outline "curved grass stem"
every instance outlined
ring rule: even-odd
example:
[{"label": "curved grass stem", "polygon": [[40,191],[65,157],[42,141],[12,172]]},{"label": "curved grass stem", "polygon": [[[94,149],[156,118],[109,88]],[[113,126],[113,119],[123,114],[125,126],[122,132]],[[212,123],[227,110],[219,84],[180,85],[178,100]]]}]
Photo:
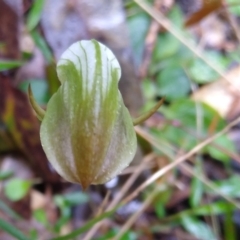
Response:
[{"label": "curved grass stem", "polygon": [[42,121],[44,117],[45,113],[45,109],[44,111],[37,103],[33,96],[32,90],[30,84],[28,87],[28,95],[30,103],[36,114],[39,120]]},{"label": "curved grass stem", "polygon": [[163,103],[165,99],[166,98],[162,98],[154,107],[147,112],[143,114],[137,118],[133,119],[133,124],[134,126],[138,125],[142,123],[150,117],[160,108]]}]

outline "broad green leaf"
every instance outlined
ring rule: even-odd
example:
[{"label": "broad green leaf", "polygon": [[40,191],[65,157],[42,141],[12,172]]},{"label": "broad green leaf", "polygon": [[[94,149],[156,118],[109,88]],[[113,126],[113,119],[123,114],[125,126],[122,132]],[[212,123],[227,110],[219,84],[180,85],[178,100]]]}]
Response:
[{"label": "broad green leaf", "polygon": [[129,31],[131,43],[131,45],[133,49],[135,57],[135,61],[138,67],[139,66],[140,66],[142,60],[144,48],[145,38],[146,35],[149,27],[150,21],[150,20],[147,14],[143,13],[142,13],[135,16],[129,18],[127,22],[128,24]]},{"label": "broad green leaf", "polygon": [[214,71],[205,64],[202,60],[198,59],[194,60],[193,60],[188,69],[191,79],[198,83],[205,83],[212,82],[216,80],[217,80],[218,76]]},{"label": "broad green leaf", "polygon": [[[216,190],[227,196],[232,197],[240,197],[240,177],[238,175],[234,175],[227,179],[221,180],[219,180],[214,182],[214,186],[216,187]],[[209,190],[209,194],[213,193],[212,192],[212,190]]]},{"label": "broad green leaf", "polygon": [[183,70],[183,69],[180,68],[175,66],[172,66],[165,69],[160,72],[157,78],[157,83],[159,92],[162,96],[166,96],[167,99],[177,99],[182,98],[186,96],[190,90],[190,83],[186,75]]},{"label": "broad green leaf", "polygon": [[[230,140],[228,136],[224,135],[214,141],[213,143],[217,144],[220,147],[222,147],[226,149],[231,152],[236,153],[236,149],[234,144],[233,141]],[[222,151],[213,146],[209,145],[208,147],[207,145],[207,150],[209,154],[210,154],[212,158],[220,160],[223,162],[228,163],[229,161],[229,156]]]},{"label": "broad green leaf", "polygon": [[157,39],[156,45],[154,49],[153,54],[154,61],[160,61],[164,59],[172,56],[175,55],[174,57],[176,57],[176,55],[180,47],[180,42],[169,33],[165,33],[160,35],[159,36]]},{"label": "broad green leaf", "polygon": [[41,15],[44,4],[45,1],[43,0],[35,0],[31,9],[30,10],[29,15],[28,13],[27,23],[27,27],[28,31],[31,31],[35,28],[39,22]]},{"label": "broad green leaf", "polygon": [[[205,83],[212,82],[218,79],[219,77],[216,72],[212,69],[205,63],[202,60],[193,58],[189,63],[187,69],[189,75],[191,79],[198,83]],[[214,63],[217,67],[223,71],[225,70],[225,69],[228,65],[230,61],[225,57],[217,52],[211,51],[203,54],[205,55],[205,56],[209,61]]]},{"label": "broad green leaf", "polygon": [[122,171],[132,160],[136,151],[136,136],[131,117],[127,109],[123,103],[122,97],[118,89],[118,83],[121,74],[121,70],[118,61],[110,50],[103,45],[94,40],[77,42],[70,46],[63,54],[57,66],[57,72],[61,83],[60,87],[50,100],[41,126],[40,133],[41,141],[45,152],[48,158],[59,174],[69,181],[79,183],[84,189],[91,184],[100,184],[108,181]]},{"label": "broad green leaf", "polygon": [[182,216],[181,221],[184,228],[194,236],[198,239],[203,240],[217,240],[217,239],[212,230],[207,224],[195,218],[186,216]]},{"label": "broad green leaf", "polygon": [[147,100],[151,100],[155,99],[156,94],[157,92],[156,87],[153,81],[149,80],[150,79],[146,79],[142,81],[142,85],[141,85],[144,96]]},{"label": "broad green leaf", "polygon": [[184,25],[184,17],[182,12],[179,6],[177,5],[175,5],[171,10],[168,16],[174,24],[174,26],[178,27],[182,31],[184,31],[183,27]]},{"label": "broad green leaf", "polygon": [[31,186],[31,182],[27,180],[19,179],[16,178],[9,180],[4,187],[4,191],[6,196],[11,200],[13,201],[17,201],[23,198],[28,192]]}]

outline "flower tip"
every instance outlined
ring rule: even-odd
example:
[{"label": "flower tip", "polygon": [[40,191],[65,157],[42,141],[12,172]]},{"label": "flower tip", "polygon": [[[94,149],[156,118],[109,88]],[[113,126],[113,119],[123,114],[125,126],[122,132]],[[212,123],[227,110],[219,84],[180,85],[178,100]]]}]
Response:
[{"label": "flower tip", "polygon": [[92,183],[83,183],[85,184],[81,183],[80,184],[80,185],[83,191],[86,191],[89,187],[91,184]]}]

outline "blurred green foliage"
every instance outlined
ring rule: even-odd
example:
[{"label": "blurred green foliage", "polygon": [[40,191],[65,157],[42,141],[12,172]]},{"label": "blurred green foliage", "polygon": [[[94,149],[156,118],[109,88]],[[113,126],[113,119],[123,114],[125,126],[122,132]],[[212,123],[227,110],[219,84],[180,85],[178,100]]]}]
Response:
[{"label": "blurred green foliage", "polygon": [[[176,156],[176,151],[180,149],[185,152],[190,150],[200,142],[215,133],[219,132],[226,125],[226,121],[220,117],[216,111],[205,104],[194,102],[191,98],[191,92],[202,85],[218,80],[219,76],[208,66],[185,47],[169,33],[162,29],[158,34],[147,76],[141,83],[146,102],[143,110],[149,109],[160,97],[166,96],[166,105],[159,110],[159,114],[165,116],[159,127],[151,127],[149,131],[159,142],[167,143],[168,149],[164,145],[162,150],[153,149],[158,155],[165,156],[166,150],[170,156]],[[240,177],[230,167],[231,159],[221,148],[236,153],[234,143],[224,134],[213,143],[204,148],[195,159],[193,168],[195,176],[190,179],[190,197],[186,200],[189,207],[169,216],[167,205],[171,199],[175,190],[173,186],[167,185],[167,189],[160,192],[153,204],[153,212],[160,222],[148,228],[153,232],[171,231],[175,226],[182,226],[187,232],[200,239],[213,240],[219,237],[217,233],[205,219],[222,215],[224,240],[237,240],[233,218],[234,212],[237,208],[234,204],[225,200],[221,200],[217,197],[219,192],[229,198],[240,198]],[[36,27],[38,25],[44,1],[36,0],[28,15],[26,24],[35,43],[42,52],[48,65],[46,70],[47,74],[46,79],[27,79],[18,86],[22,91],[26,91],[30,82],[37,102],[45,106],[51,95],[55,92],[59,85],[56,74],[54,74],[55,68],[53,55],[44,38]],[[60,216],[54,227],[48,222],[47,213],[43,208],[33,211],[34,219],[58,236],[62,227],[71,220],[73,207],[92,201],[89,195],[81,192],[75,193],[59,194],[54,197],[54,203],[60,210]],[[140,67],[142,63],[145,40],[152,19],[132,1],[127,1],[126,6],[128,17],[127,21],[130,39],[136,62],[136,66]],[[8,180],[4,187],[5,195],[14,202],[25,197],[32,185],[31,181],[14,178],[11,172],[0,172],[0,181]],[[216,192],[205,185],[197,176],[204,176],[204,159],[206,155],[224,165],[228,178],[211,181]],[[207,59],[215,64],[220,70],[225,71],[232,63],[240,61],[239,52],[222,52],[211,49],[203,52]],[[106,218],[111,218],[116,209],[93,218],[71,233],[61,237],[54,238],[55,240],[74,239],[90,229],[98,222]],[[195,39],[183,26],[184,18],[178,6],[174,6],[167,15],[178,28],[182,35],[190,39]],[[0,227],[17,239],[29,239],[13,226],[0,219]],[[0,60],[0,72],[21,66],[25,63],[20,61],[4,61]],[[136,228],[126,232],[121,240],[134,240],[139,238],[142,232]],[[236,16],[240,16],[239,0],[227,0],[228,5],[233,5],[228,10]],[[103,240],[112,238],[119,232],[119,228],[115,227],[95,240]],[[0,201],[0,209],[15,219],[20,219],[10,208]],[[39,239],[35,232],[31,232],[32,239]],[[212,200],[207,204],[204,198],[207,195]],[[174,178],[179,174],[177,170],[173,174]],[[214,128],[211,127],[215,121]],[[220,147],[216,148],[214,144]]]},{"label": "blurred green foliage", "polygon": [[15,178],[11,178],[13,179],[8,180],[5,185],[4,188],[4,192],[7,197],[12,201],[17,201],[21,199],[26,196],[32,185],[32,183],[28,180],[21,179]]}]

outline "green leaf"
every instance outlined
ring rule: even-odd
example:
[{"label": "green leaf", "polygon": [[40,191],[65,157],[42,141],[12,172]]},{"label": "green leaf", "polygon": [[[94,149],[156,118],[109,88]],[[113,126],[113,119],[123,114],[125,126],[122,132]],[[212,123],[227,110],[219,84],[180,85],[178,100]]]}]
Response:
[{"label": "green leaf", "polygon": [[113,210],[108,212],[106,212],[95,218],[89,221],[83,226],[71,232],[71,233],[64,236],[58,237],[51,239],[52,240],[69,240],[78,237],[78,236],[92,228],[95,224],[106,218],[107,218],[111,217],[113,213],[114,213],[116,209]]},{"label": "green leaf", "polygon": [[86,194],[82,192],[72,192],[74,193],[70,193],[62,195],[57,195],[54,197],[54,201],[61,211],[61,217],[58,221],[56,225],[56,229],[59,229],[70,219],[71,215],[71,207],[85,203],[89,201],[89,196]]},{"label": "green leaf", "polygon": [[198,178],[194,177],[192,180],[191,185],[191,193],[190,198],[191,206],[195,207],[200,203],[203,192],[203,183]]},{"label": "green leaf", "polygon": [[192,215],[205,216],[207,216],[213,214],[217,215],[218,214],[222,214],[233,211],[236,207],[232,204],[224,201],[217,201],[219,202],[215,202],[208,204],[200,206],[198,206],[190,210],[183,211],[182,214],[186,214],[187,212]]},{"label": "green leaf", "polygon": [[167,99],[177,99],[185,97],[189,93],[190,89],[190,83],[185,73],[182,69],[175,66],[171,66],[161,71],[157,77],[157,81],[159,92],[162,96],[166,96]]},{"label": "green leaf", "polygon": [[39,222],[42,224],[47,226],[48,222],[46,211],[45,211],[42,209],[38,209],[34,211],[33,214],[34,218]]},{"label": "green leaf", "polygon": [[73,206],[83,204],[88,202],[89,201],[89,197],[86,193],[80,192],[72,192],[74,193],[70,193],[62,195],[63,199],[64,199],[65,203],[66,204],[70,206]]},{"label": "green leaf", "polygon": [[211,82],[216,80],[218,76],[217,75],[214,71],[207,66],[202,60],[196,59],[197,60],[193,61],[189,68],[189,74],[192,80],[193,80],[198,83],[206,83]]},{"label": "green leaf", "polygon": [[79,183],[84,189],[91,184],[99,184],[107,182],[114,177],[130,164],[135,154],[137,145],[132,119],[127,109],[124,105],[121,94],[118,89],[118,83],[121,74],[121,70],[118,61],[110,50],[103,45],[94,40],[77,42],[70,46],[63,54],[57,66],[57,71],[61,84],[60,88],[52,97],[48,103],[46,112],[41,125],[40,135],[43,148],[49,160],[59,174],[69,181]]},{"label": "green leaf", "polygon": [[17,201],[23,198],[28,192],[32,185],[30,181],[21,179],[14,178],[6,182],[6,184],[4,187],[4,192],[7,197],[11,200],[13,201]]},{"label": "green leaf", "polygon": [[[228,163],[230,159],[231,158],[222,151],[213,146],[207,146],[207,150],[211,156],[212,158],[220,160],[223,162]],[[214,141],[213,143],[217,144],[219,147],[223,147],[229,151],[231,152],[235,152],[236,153],[235,145],[234,145],[233,141],[232,141],[227,137],[229,136],[224,135]]]},{"label": "green leaf", "polygon": [[[174,121],[174,124],[168,124],[160,131],[155,131],[156,135],[171,142],[188,150],[194,147],[199,141],[196,137],[197,133],[196,129],[197,123],[196,104],[194,101],[187,99],[180,99],[172,104],[167,108],[162,108],[161,110],[167,119]],[[207,105],[202,103],[198,103],[198,107],[202,110],[199,116],[201,118],[202,126],[201,133],[201,137],[204,138],[208,136],[208,130],[212,123],[213,119],[218,119],[215,131],[220,131],[226,124],[225,122],[219,115],[216,111]],[[208,152],[209,147],[203,148],[203,152]],[[222,161],[222,157],[216,160]],[[219,138],[225,138],[223,135]]]},{"label": "green leaf", "polygon": [[211,228],[205,223],[195,218],[183,215],[181,219],[182,224],[185,229],[194,236],[198,239],[205,240],[217,240],[217,238],[214,234]]},{"label": "green leaf", "polygon": [[190,209],[184,210],[174,215],[170,216],[165,219],[167,222],[171,222],[176,221],[182,218],[187,216],[188,217],[198,216],[201,217],[205,216],[214,215],[225,214],[233,212],[237,208],[233,204],[225,201],[217,201],[219,202],[215,202],[208,204],[200,206],[196,206],[196,207]]},{"label": "green leaf", "polygon": [[13,175],[13,172],[7,171],[0,171],[0,182],[2,180],[6,180],[7,179]]},{"label": "green leaf", "polygon": [[31,8],[27,18],[27,28],[29,32],[33,30],[38,24],[41,17],[41,15],[44,4],[45,1],[43,0],[35,0],[32,6],[32,8]]},{"label": "green leaf", "polygon": [[172,190],[170,187],[166,190],[161,192],[161,194],[156,197],[154,201],[154,206],[156,214],[159,219],[161,219],[165,216],[166,212],[165,207],[170,200],[170,199],[172,195]]},{"label": "green leaf", "polygon": [[179,6],[178,5],[174,5],[174,6],[171,10],[168,16],[174,24],[174,26],[176,26],[183,31],[183,29],[182,29],[184,25],[184,17],[182,12]]},{"label": "green leaf", "polygon": [[31,35],[34,41],[37,46],[41,51],[44,57],[48,64],[49,64],[53,61],[53,57],[51,51],[48,46],[45,40],[37,30],[33,30],[31,33]]},{"label": "green leaf", "polygon": [[141,85],[144,96],[147,100],[151,100],[155,98],[157,92],[156,87],[153,81],[152,81],[148,79],[144,79],[142,82],[142,85]]},{"label": "green leaf", "polygon": [[[212,82],[218,79],[219,77],[216,72],[212,69],[205,63],[202,60],[193,58],[189,63],[187,68],[189,75],[191,79],[198,83],[205,83]],[[217,52],[211,51],[212,52],[204,53],[204,54],[208,61],[213,62],[217,67],[223,71],[227,66],[229,62],[229,60],[225,57]]]},{"label": "green leaf", "polygon": [[141,66],[140,65],[142,61],[143,53],[144,49],[145,37],[149,28],[150,22],[150,20],[147,14],[143,13],[139,14],[129,18],[127,22],[129,30],[129,36],[130,34],[129,40],[130,38],[132,48],[133,48],[135,59],[137,66]]},{"label": "green leaf", "polygon": [[226,0],[227,4],[229,4],[229,7],[228,8],[230,12],[238,16],[240,16],[240,8],[239,1],[237,0]]},{"label": "green leaf", "polygon": [[[214,185],[216,188],[216,190],[227,196],[232,197],[240,197],[240,176],[236,175],[234,175],[230,177],[230,178],[222,180],[216,181],[214,181]],[[209,194],[213,193],[212,192],[212,190],[208,190]]]},{"label": "green leaf", "polygon": [[0,218],[0,229],[1,229],[9,234],[19,240],[31,240],[26,236],[21,232],[21,231],[16,228],[11,224]]},{"label": "green leaf", "polygon": [[178,49],[179,51],[180,44],[178,40],[169,33],[165,33],[158,36],[157,40],[153,53],[153,57],[154,61],[160,61],[164,59],[172,56],[177,54]]},{"label": "green leaf", "polygon": [[[194,177],[191,182],[191,189],[190,202],[192,207],[196,207],[200,205],[203,193],[203,189],[204,190],[202,181],[196,177]],[[202,165],[201,163],[202,159],[200,158],[198,158],[195,167],[195,172],[198,176],[198,174],[202,174]]]},{"label": "green leaf", "polygon": [[232,240],[236,240],[237,238],[237,234],[236,227],[237,225],[234,220],[233,222],[234,217],[234,213],[232,212],[228,212],[230,213],[226,213],[224,219],[224,238],[222,239]]},{"label": "green leaf", "polygon": [[[173,103],[168,110],[168,114],[171,119],[176,119],[181,122],[180,123],[193,130],[197,129],[196,128],[196,102],[193,101],[188,99],[183,99],[181,100],[177,100],[179,101]],[[212,122],[214,117],[218,119],[218,123],[216,127],[216,131],[220,130],[225,126],[225,122],[214,109],[211,108],[207,105],[203,103],[198,103],[199,108],[201,108],[201,116],[203,123],[203,133],[207,133],[208,129]]]},{"label": "green leaf", "polygon": [[23,62],[14,60],[0,60],[0,71],[4,71],[19,67],[23,65]]}]

